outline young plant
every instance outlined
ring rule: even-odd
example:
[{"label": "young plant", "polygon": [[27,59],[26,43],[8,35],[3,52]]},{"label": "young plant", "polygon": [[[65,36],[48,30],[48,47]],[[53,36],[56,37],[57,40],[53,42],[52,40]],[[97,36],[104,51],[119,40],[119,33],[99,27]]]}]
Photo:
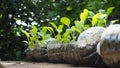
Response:
[{"label": "young plant", "polygon": [[56,41],[61,41],[61,34],[63,30],[64,25],[63,24],[58,26],[53,22],[50,22],[50,24],[54,27],[57,32],[57,35],[55,37]]},{"label": "young plant", "polygon": [[[70,42],[71,37],[70,39],[70,32],[72,32],[68,29],[70,29],[70,23],[71,23],[70,19],[66,17],[62,17],[60,20],[60,21],[62,24],[58,26],[53,22],[50,22],[50,24],[51,24],[54,29],[55,27],[56,32],[57,30],[57,35],[55,35],[56,42],[57,41],[58,41],[61,42],[59,41],[66,43],[66,42]],[[63,29],[64,26],[67,26],[67,28]],[[65,31],[64,32],[64,30],[65,30]]]},{"label": "young plant", "polygon": [[65,43],[70,42],[71,37],[70,34],[71,33],[70,26],[71,21],[70,20],[68,17],[62,17],[60,20],[61,23],[67,26],[67,29],[66,27],[65,31],[62,36],[62,41]]},{"label": "young plant", "polygon": [[27,47],[29,48],[33,48],[41,45],[41,43],[43,43],[46,39],[50,38],[50,34],[47,34],[47,29],[49,28],[43,27],[41,29],[39,33],[37,26],[36,28],[36,26],[32,26],[32,28],[29,32],[23,31],[26,36],[28,40],[28,42],[27,42],[29,46]]},{"label": "young plant", "polygon": [[[106,26],[106,24],[108,17],[112,12],[114,8],[115,7],[110,7],[110,9],[109,7],[105,13],[105,10],[99,10],[99,13],[98,13],[93,16],[92,17],[92,22],[91,20],[92,26]],[[115,24],[115,21],[114,22]]]},{"label": "young plant", "polygon": [[33,48],[37,45],[39,45],[39,40],[37,40],[41,37],[38,36],[38,30],[36,26],[32,26],[32,28],[29,32],[25,31],[24,32],[24,33],[26,36],[28,40],[28,42],[27,42],[29,46],[27,47],[29,48]]}]

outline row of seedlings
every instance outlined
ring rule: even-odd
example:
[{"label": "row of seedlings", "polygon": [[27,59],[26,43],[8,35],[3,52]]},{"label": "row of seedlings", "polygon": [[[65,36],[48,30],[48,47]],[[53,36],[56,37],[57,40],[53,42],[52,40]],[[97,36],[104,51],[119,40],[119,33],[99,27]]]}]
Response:
[{"label": "row of seedlings", "polygon": [[[50,62],[59,63],[66,63],[75,64],[83,66],[94,66],[99,64],[99,65],[103,64],[99,56],[96,51],[96,46],[100,40],[102,34],[105,29],[106,28],[100,27],[93,27],[89,28],[89,26],[85,24],[86,19],[90,16],[87,15],[90,15],[92,19],[92,26],[103,26],[103,24],[106,24],[106,17],[105,19],[100,16],[104,16],[104,14],[100,13],[94,14],[96,15],[91,16],[90,12],[86,9],[84,9],[83,13],[80,14],[80,17],[81,21],[74,21],[75,25],[74,25],[70,27],[70,19],[66,17],[63,17],[59,20],[63,23],[61,25],[57,26],[56,26],[54,22],[50,22],[50,26],[51,24],[53,27],[53,28],[45,26],[44,29],[37,34],[36,32],[36,35],[41,35],[39,36],[42,37],[43,40],[37,41],[37,44],[38,42],[40,46],[37,46],[31,50],[31,48],[28,48],[27,53],[27,54],[29,58],[34,60],[41,61],[49,60]],[[47,30],[51,33],[50,34],[46,34]],[[31,40],[31,39],[32,38],[28,37],[28,41]],[[33,33],[27,33],[25,32],[25,35]],[[54,35],[54,37],[52,38],[49,36],[53,36]],[[34,40],[34,44],[36,41],[37,40]],[[46,35],[48,37],[43,37]],[[57,35],[54,33],[57,32]],[[108,17],[108,15],[105,16]],[[68,26],[67,27],[67,28],[64,27]],[[31,45],[31,43],[28,44]],[[54,32],[54,28],[55,30]],[[33,35],[29,35],[31,36]],[[79,38],[78,36],[79,34]],[[76,40],[77,38],[77,42]],[[82,32],[83,31],[85,32]],[[41,33],[42,32],[44,33]],[[53,32],[53,35],[52,34]],[[34,35],[33,36],[34,38]]]}]

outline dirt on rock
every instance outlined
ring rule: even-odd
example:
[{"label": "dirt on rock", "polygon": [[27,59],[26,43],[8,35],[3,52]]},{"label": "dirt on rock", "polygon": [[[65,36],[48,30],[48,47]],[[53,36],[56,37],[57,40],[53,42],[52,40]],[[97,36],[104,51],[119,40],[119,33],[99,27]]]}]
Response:
[{"label": "dirt on rock", "polygon": [[32,62],[18,61],[2,61],[1,64],[6,68],[93,68],[91,67],[82,67],[76,66],[78,67],[74,66],[73,66],[69,64],[58,64],[45,62],[38,62],[40,63],[36,62]]}]

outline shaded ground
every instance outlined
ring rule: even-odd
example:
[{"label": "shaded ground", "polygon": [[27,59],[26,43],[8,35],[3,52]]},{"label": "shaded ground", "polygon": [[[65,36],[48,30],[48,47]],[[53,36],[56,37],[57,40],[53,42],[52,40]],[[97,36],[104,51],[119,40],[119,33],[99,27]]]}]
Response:
[{"label": "shaded ground", "polygon": [[35,62],[30,62],[16,61],[2,61],[1,63],[3,64],[5,68],[91,68],[89,67],[78,67],[72,66],[68,64],[56,64],[44,62],[39,63]]}]

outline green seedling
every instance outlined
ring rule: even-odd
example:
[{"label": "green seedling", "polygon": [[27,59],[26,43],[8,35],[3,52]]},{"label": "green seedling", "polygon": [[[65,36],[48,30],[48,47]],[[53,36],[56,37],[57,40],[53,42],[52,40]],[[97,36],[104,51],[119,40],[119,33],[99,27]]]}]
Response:
[{"label": "green seedling", "polygon": [[56,41],[61,41],[61,34],[63,30],[64,25],[63,24],[58,26],[53,22],[50,22],[50,24],[54,27],[57,32],[57,35],[55,37]]},{"label": "green seedling", "polygon": [[105,13],[105,10],[103,10],[103,12],[98,11],[100,12],[98,13],[93,16],[92,17],[92,21],[91,22],[93,27],[96,26],[106,26],[106,24],[108,17],[112,12],[114,8],[115,7],[110,7],[110,9],[109,7]]},{"label": "green seedling", "polygon": [[47,29],[51,30],[50,29],[50,28],[43,26],[39,32],[38,29],[36,26],[32,26],[32,29],[28,32],[24,31],[24,33],[26,36],[28,40],[28,42],[27,42],[29,46],[27,47],[30,48],[34,48],[41,45],[41,43],[42,43],[47,39],[51,37],[50,34],[47,34]]}]

